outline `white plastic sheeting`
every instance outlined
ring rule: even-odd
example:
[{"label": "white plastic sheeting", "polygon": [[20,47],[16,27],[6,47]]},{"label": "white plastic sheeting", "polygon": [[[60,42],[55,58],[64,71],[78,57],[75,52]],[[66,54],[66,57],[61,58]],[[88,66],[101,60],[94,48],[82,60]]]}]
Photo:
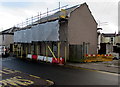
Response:
[{"label": "white plastic sheeting", "polygon": [[27,57],[28,58],[32,59],[32,55],[30,54],[28,54]]},{"label": "white plastic sheeting", "polygon": [[27,29],[14,32],[14,42],[27,43],[31,43],[33,41],[59,41],[59,23],[57,19],[56,21],[43,23],[44,24],[39,24],[30,28],[31,29]]},{"label": "white plastic sheeting", "polygon": [[38,56],[37,60],[44,61],[46,61],[52,63],[53,57],[49,57],[43,56],[38,55]]}]

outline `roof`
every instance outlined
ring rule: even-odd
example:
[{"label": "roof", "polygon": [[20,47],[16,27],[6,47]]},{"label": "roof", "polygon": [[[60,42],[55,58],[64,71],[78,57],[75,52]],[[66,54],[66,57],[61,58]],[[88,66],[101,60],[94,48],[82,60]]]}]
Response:
[{"label": "roof", "polygon": [[117,35],[114,33],[103,33],[101,34],[105,37],[115,37]]},{"label": "roof", "polygon": [[[44,23],[48,21],[52,21],[60,19],[60,16],[63,15],[66,17],[62,19],[68,19],[66,18],[70,17],[70,13],[77,9],[78,8],[82,5],[88,5],[85,3],[82,4],[77,5],[64,9],[65,11],[65,16],[64,13],[62,11],[58,11],[53,14],[42,18],[36,21],[30,25],[29,25],[25,28],[30,27],[31,29],[31,26],[36,25],[42,23]],[[93,20],[95,21],[96,25],[97,23],[94,18],[92,14]],[[89,8],[90,14],[91,12]],[[49,14],[49,13],[48,12],[48,14]],[[47,15],[47,14],[46,13],[46,15]]]},{"label": "roof", "polygon": [[120,36],[120,34],[115,35],[118,36]]},{"label": "roof", "polygon": [[15,34],[13,33],[19,29],[21,28],[16,27],[12,27],[10,28],[5,30],[0,33],[5,34]]},{"label": "roof", "polygon": [[[42,18],[39,20],[34,23],[36,23],[40,22],[41,23],[48,21],[59,19],[59,18],[62,13],[61,11],[57,11],[57,12],[47,17]],[[70,13],[78,7],[81,5],[75,5],[75,6],[65,9],[66,15],[67,16],[69,16]]]},{"label": "roof", "polygon": [[[24,30],[25,29],[30,28],[35,25],[44,23],[50,21],[54,21],[60,19],[60,16],[64,13],[62,11],[58,11],[48,16],[43,17],[40,19],[36,21],[31,24],[27,25],[27,26],[20,29],[20,30]],[[69,8],[64,9],[66,13],[66,17],[67,19],[72,11],[73,11],[81,5],[76,5],[74,6],[73,6]],[[43,14],[45,14],[44,12]],[[47,13],[46,14],[47,16]],[[49,13],[48,12],[48,14],[49,14]]]}]

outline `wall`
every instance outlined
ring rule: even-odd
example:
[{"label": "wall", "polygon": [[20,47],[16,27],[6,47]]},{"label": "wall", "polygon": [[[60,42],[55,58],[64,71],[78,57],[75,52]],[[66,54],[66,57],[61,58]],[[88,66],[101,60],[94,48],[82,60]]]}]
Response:
[{"label": "wall", "polygon": [[59,34],[61,35],[59,37],[60,41],[67,41],[67,37],[68,33],[67,34],[68,26],[68,22],[66,21],[62,22],[60,24]]},{"label": "wall", "polygon": [[69,44],[82,44],[83,42],[88,43],[90,43],[88,53],[91,54],[96,54],[97,52],[97,24],[94,19],[92,15],[91,14],[91,13],[86,4],[84,4],[82,5],[71,13],[70,16],[68,24],[68,38]]},{"label": "wall", "polygon": [[111,44],[106,44],[106,54],[114,52],[113,51],[113,45]]},{"label": "wall", "polygon": [[10,46],[11,43],[13,43],[13,35],[5,34],[1,36],[3,36],[2,40],[3,39],[2,41],[3,45],[8,46]]},{"label": "wall", "polygon": [[2,45],[2,35],[0,35],[0,45]]},{"label": "wall", "polygon": [[[112,43],[114,46],[116,44],[117,38],[118,37],[106,37],[102,36],[102,40],[101,43]],[[113,41],[111,41],[111,38],[113,38]]]},{"label": "wall", "polygon": [[110,43],[111,41],[110,42],[110,37],[102,37],[102,43]]},{"label": "wall", "polygon": [[[52,53],[50,51],[47,46],[49,46],[51,48],[52,52],[54,52],[55,56],[58,57],[58,42],[38,42],[38,43],[27,44],[27,45],[24,44],[24,47],[25,49],[24,50],[26,52],[26,46],[28,51],[27,52],[28,54],[31,54],[31,49],[32,49],[32,54],[33,54],[33,50],[35,52],[35,54],[41,55],[41,56],[46,56],[46,50],[47,50],[47,56],[49,56],[49,57],[53,57]],[[60,52],[60,55],[59,56],[65,58],[65,46],[67,48],[67,45],[66,42],[60,42],[60,50],[59,51]],[[53,50],[54,48],[55,43],[57,48],[56,48],[56,52]],[[66,52],[66,56],[67,56],[67,52]],[[48,48],[46,49],[46,47]],[[66,51],[67,51],[67,50]]]},{"label": "wall", "polygon": [[118,43],[120,43],[120,35],[119,35],[115,37],[115,44]]}]

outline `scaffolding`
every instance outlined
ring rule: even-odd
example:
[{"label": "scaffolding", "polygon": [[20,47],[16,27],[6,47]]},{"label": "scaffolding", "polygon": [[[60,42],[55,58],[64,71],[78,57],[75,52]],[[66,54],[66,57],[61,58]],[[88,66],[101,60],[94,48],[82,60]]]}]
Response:
[{"label": "scaffolding", "polygon": [[[37,59],[46,60],[46,62],[51,61],[51,57],[53,62],[62,63],[66,62],[68,55],[68,45],[69,47],[67,40],[67,35],[66,35],[64,40],[61,40],[60,37],[60,23],[68,22],[68,15],[75,9],[80,5],[77,5],[70,8],[64,9],[69,5],[67,5],[60,7],[60,2],[59,4],[59,8],[54,9],[49,11],[47,7],[47,12],[43,13],[39,12],[37,16],[32,16],[31,18],[27,18],[26,20],[27,21],[17,25],[17,27],[21,28],[18,31],[14,32],[14,46],[13,44],[14,52],[12,53],[15,53],[17,57],[23,58],[26,57],[33,59]],[[41,45],[42,43],[42,47]],[[15,47],[16,45],[16,49]],[[42,48],[42,52],[41,50]]]},{"label": "scaffolding", "polygon": [[[59,2],[59,7],[55,9],[51,10],[48,10],[48,7],[47,10],[47,11],[43,13],[39,12],[38,11],[38,15],[30,17],[31,18],[27,18],[25,22],[20,23],[14,26],[21,28],[20,29],[20,30],[24,28],[32,28],[30,27],[41,23],[42,23],[56,19],[60,17],[63,18],[65,18],[65,13],[66,15],[65,8],[67,8],[68,5],[63,6],[61,7]],[[56,16],[52,17],[52,16],[56,14]]]}]

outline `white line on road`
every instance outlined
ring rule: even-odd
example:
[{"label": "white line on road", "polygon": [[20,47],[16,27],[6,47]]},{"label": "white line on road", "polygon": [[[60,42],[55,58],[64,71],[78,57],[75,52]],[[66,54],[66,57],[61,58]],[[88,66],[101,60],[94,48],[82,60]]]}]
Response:
[{"label": "white line on road", "polygon": [[2,58],[0,61],[6,61],[16,59],[14,58]]},{"label": "white line on road", "polygon": [[95,72],[100,72],[101,73],[113,75],[118,76],[120,76],[120,74],[113,73],[101,71],[97,71]]}]

